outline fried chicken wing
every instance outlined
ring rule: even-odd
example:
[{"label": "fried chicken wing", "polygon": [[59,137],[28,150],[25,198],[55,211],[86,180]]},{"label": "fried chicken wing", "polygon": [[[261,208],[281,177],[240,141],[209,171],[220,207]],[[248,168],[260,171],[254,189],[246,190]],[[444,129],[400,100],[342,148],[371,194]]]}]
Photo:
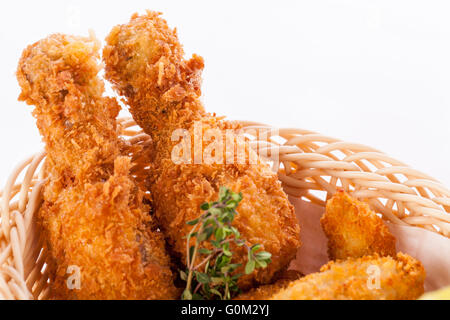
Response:
[{"label": "fried chicken wing", "polygon": [[425,272],[421,263],[408,255],[400,253],[395,257],[368,256],[355,259],[351,258],[345,261],[337,261],[331,262],[321,268],[321,272],[309,275],[299,280],[292,282],[288,286],[272,296],[272,300],[411,300],[416,299],[422,295],[424,291]]},{"label": "fried chicken wing", "polygon": [[[157,13],[149,12],[143,16],[134,15],[128,24],[117,26],[109,34],[103,55],[106,66],[106,78],[112,82],[116,90],[125,97],[135,121],[154,139],[157,154],[153,163],[154,173],[150,178],[150,187],[157,219],[173,250],[185,261],[186,255],[186,236],[191,228],[185,224],[201,215],[200,204],[217,199],[220,186],[225,186],[236,192],[242,192],[243,200],[238,209],[239,213],[234,224],[249,244],[260,243],[264,250],[272,253],[272,262],[266,269],[257,269],[253,274],[241,277],[238,284],[242,288],[249,288],[255,283],[268,283],[276,272],[286,266],[294,257],[299,246],[299,226],[292,207],[283,191],[275,173],[258,157],[245,140],[233,134],[232,139],[236,144],[234,150],[245,150],[245,161],[239,161],[237,153],[232,155],[224,150],[223,154],[214,153],[214,157],[222,155],[223,162],[217,161],[209,162],[204,156],[207,146],[195,144],[195,140],[202,139],[209,129],[221,131],[216,139],[231,140],[223,132],[238,129],[236,125],[206,113],[200,100],[201,73],[204,65],[202,57],[194,55],[189,61],[183,58],[184,53],[176,34]],[[173,152],[179,141],[172,137],[180,128],[191,138],[188,143],[191,148],[187,157],[189,161],[180,163],[173,160]],[[234,248],[237,261],[245,265],[246,255],[244,248]],[[250,159],[256,159],[255,163],[251,163]]]},{"label": "fried chicken wing", "polygon": [[[94,37],[86,38],[56,34],[25,48],[18,67],[17,76],[22,91],[19,99],[35,106],[33,113],[37,120],[37,125],[46,145],[47,157],[46,166],[48,177],[44,193],[44,203],[39,211],[38,218],[50,257],[48,262],[51,272],[51,299],[170,299],[177,295],[162,235],[154,230],[154,223],[148,214],[149,208],[142,203],[143,194],[129,173],[132,165],[129,158],[120,155],[122,142],[119,138],[115,120],[120,108],[114,99],[104,97],[104,84],[97,75],[100,69],[98,62],[99,43]],[[78,267],[81,275],[79,286],[71,287],[68,281],[74,266]]]},{"label": "fried chicken wing", "polygon": [[379,254],[381,256],[395,256],[396,252],[395,244],[396,240],[382,220],[370,209],[368,204],[357,200],[351,197],[343,191],[338,191],[327,203],[325,213],[321,219],[321,225],[328,239],[328,253],[331,260],[363,257],[367,255]]}]

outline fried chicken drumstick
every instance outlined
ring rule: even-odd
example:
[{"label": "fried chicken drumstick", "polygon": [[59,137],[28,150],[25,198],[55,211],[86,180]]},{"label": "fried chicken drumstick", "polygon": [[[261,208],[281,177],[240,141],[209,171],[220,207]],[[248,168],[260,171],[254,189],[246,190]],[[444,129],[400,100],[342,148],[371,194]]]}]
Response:
[{"label": "fried chicken drumstick", "polygon": [[[37,120],[37,125],[46,145],[47,156],[46,165],[48,177],[44,193],[44,202],[38,214],[39,222],[42,227],[46,246],[50,254],[49,266],[51,271],[51,299],[169,299],[177,296],[169,266],[169,258],[165,251],[163,238],[159,232],[152,231],[153,223],[148,213],[149,208],[142,203],[143,193],[137,186],[129,173],[131,165],[130,158],[119,155],[122,142],[119,137],[115,119],[120,107],[114,99],[104,97],[104,84],[97,75],[100,69],[98,62],[99,42],[95,39],[55,34],[30,46],[24,51],[18,66],[17,77],[22,91],[19,99],[35,106],[33,113]],[[81,272],[80,287],[70,289],[67,282],[69,266],[77,266]]]},{"label": "fried chicken drumstick", "polygon": [[[239,213],[234,224],[249,244],[260,243],[264,250],[272,253],[272,261],[267,268],[257,270],[250,275],[241,277],[238,284],[242,288],[247,288],[256,283],[268,283],[275,273],[287,265],[295,255],[300,244],[299,237],[299,226],[292,207],[283,191],[275,173],[271,171],[268,165],[262,162],[243,140],[236,137],[237,148],[244,147],[246,157],[245,161],[237,161],[237,154],[228,164],[212,163],[194,163],[174,163],[171,158],[172,151],[179,141],[172,141],[172,133],[178,129],[186,129],[192,138],[190,144],[209,129],[235,129],[236,126],[206,113],[200,100],[200,76],[204,65],[201,57],[194,55],[189,61],[183,58],[184,53],[176,34],[157,13],[148,12],[143,16],[134,15],[129,23],[115,27],[107,38],[107,45],[104,50],[103,55],[106,66],[106,78],[112,82],[116,90],[125,97],[135,121],[153,138],[155,145],[154,174],[150,179],[150,188],[153,198],[155,213],[162,230],[175,252],[185,261],[186,257],[186,236],[191,229],[185,222],[195,219],[201,214],[200,205],[217,198],[220,186],[225,186],[236,192],[242,192],[243,200],[238,209]],[[247,258],[244,248],[233,248],[238,257],[236,262],[244,265]],[[192,143],[191,161],[205,150],[204,144],[198,151]],[[195,131],[195,123],[201,123],[202,131]],[[250,157],[257,158],[257,164],[250,164]]]}]

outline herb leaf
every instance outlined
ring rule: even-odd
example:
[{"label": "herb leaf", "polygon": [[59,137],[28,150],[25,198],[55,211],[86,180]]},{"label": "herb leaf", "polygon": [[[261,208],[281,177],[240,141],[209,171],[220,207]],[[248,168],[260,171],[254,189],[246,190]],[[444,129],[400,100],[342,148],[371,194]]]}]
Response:
[{"label": "herb leaf", "polygon": [[[245,266],[245,274],[250,274],[257,268],[265,268],[271,261],[271,254],[261,250],[261,245],[255,244],[249,247],[245,239],[241,239],[239,231],[231,225],[237,213],[236,209],[243,198],[242,193],[236,193],[225,187],[221,187],[219,191],[219,200],[211,203],[203,203],[200,207],[204,212],[201,216],[186,223],[193,227],[190,233],[186,236],[187,246],[187,269],[180,271],[180,278],[186,282],[186,288],[181,296],[182,300],[216,299],[229,300],[240,292],[237,283],[242,274],[237,274],[236,271],[242,264],[233,263],[233,253],[230,247],[231,243],[240,247],[246,247],[248,260]],[[190,241],[195,239],[195,243]]]}]

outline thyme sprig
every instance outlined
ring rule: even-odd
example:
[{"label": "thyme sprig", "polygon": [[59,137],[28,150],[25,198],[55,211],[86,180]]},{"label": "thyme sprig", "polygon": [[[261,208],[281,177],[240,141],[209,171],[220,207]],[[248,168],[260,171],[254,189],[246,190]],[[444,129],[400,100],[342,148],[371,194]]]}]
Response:
[{"label": "thyme sprig", "polygon": [[[257,244],[248,247],[245,240],[241,238],[239,231],[231,225],[237,213],[236,209],[242,199],[242,194],[233,192],[225,187],[221,187],[219,193],[219,201],[201,204],[201,208],[204,212],[200,217],[186,223],[193,227],[187,236],[186,247],[187,252],[186,259],[186,271],[180,271],[180,278],[186,282],[186,287],[181,298],[185,300],[217,299],[228,300],[240,292],[237,281],[242,275],[235,272],[243,264],[233,263],[233,253],[231,249],[231,244],[246,248],[248,258],[245,267],[245,274],[250,274],[257,268],[265,268],[271,261],[271,253],[261,250],[261,245]],[[195,237],[195,244],[191,246],[191,242]]]}]

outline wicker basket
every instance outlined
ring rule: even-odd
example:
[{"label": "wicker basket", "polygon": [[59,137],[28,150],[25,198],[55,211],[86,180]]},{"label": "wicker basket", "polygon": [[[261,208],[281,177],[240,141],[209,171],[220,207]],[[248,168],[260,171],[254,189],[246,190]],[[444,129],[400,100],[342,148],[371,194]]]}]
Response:
[{"label": "wicker basket", "polygon": [[[247,135],[251,138],[250,144],[259,152],[276,152],[279,156],[279,161],[274,162],[274,168],[277,172],[285,190],[289,195],[302,198],[322,206],[341,187],[355,197],[366,201],[387,220],[397,224],[417,226],[450,237],[450,190],[436,180],[372,148],[363,145],[344,142],[306,130],[298,129],[278,129],[252,122],[241,122]],[[8,179],[5,189],[1,192],[0,265],[0,299],[44,299],[48,298],[49,276],[45,263],[47,252],[43,250],[39,230],[35,221],[36,214],[42,202],[42,190],[45,178],[41,168],[46,153],[41,152],[20,163]],[[132,144],[144,144],[151,139],[139,129],[131,119],[121,119],[123,134]],[[259,141],[257,136],[262,133],[269,136],[270,140]]]}]

